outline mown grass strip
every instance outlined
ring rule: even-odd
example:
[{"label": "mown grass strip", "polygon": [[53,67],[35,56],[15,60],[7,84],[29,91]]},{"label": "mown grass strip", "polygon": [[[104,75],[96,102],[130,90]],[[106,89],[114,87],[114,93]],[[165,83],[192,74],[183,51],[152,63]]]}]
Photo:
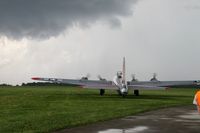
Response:
[{"label": "mown grass strip", "polygon": [[105,96],[99,96],[99,91],[95,90],[82,89],[75,87],[53,86],[44,86],[40,87],[0,87],[0,132],[48,132],[60,129],[67,128],[99,121],[102,121],[110,119],[117,118],[159,108],[169,107],[172,106],[187,105],[191,104],[196,89],[173,89],[165,91],[141,91],[141,95],[139,97],[131,95],[131,93],[125,98],[118,96],[116,92],[110,91],[106,91]]}]

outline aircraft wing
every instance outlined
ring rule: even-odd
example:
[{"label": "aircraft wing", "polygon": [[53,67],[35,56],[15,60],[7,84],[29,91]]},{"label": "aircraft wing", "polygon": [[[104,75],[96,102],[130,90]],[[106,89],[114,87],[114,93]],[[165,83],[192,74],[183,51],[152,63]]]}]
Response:
[{"label": "aircraft wing", "polygon": [[164,89],[172,87],[177,87],[192,86],[198,86],[200,85],[200,81],[196,80],[197,81],[193,80],[195,81],[190,80],[192,81],[142,81],[132,82],[128,82],[128,86],[131,90],[132,88],[135,89]]},{"label": "aircraft wing", "polygon": [[32,78],[32,80],[45,81],[56,83],[60,83],[64,84],[75,85],[80,86],[84,88],[99,89],[106,89],[117,90],[118,88],[112,81],[108,81],[96,80],[90,80],[82,79],[78,80],[72,79],[65,79],[49,78],[43,78],[36,77]]},{"label": "aircraft wing", "polygon": [[156,86],[142,85],[128,85],[128,89],[139,90],[164,90],[168,88],[169,87],[162,87]]}]

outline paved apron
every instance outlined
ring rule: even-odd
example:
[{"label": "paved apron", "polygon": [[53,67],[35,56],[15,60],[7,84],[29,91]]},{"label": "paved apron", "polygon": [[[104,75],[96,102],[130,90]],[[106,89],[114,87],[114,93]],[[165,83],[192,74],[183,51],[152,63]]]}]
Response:
[{"label": "paved apron", "polygon": [[104,122],[100,122],[93,124],[88,125],[69,129],[65,129],[54,133],[109,133],[200,133],[200,116],[197,112],[195,106],[186,106],[182,107],[176,107],[157,110],[148,112],[133,116],[129,116],[124,118],[112,120]]}]

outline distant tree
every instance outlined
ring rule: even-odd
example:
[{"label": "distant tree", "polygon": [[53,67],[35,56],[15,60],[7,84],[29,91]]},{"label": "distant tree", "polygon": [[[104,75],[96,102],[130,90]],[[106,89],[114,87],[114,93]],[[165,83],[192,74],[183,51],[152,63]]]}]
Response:
[{"label": "distant tree", "polygon": [[2,87],[7,86],[13,86],[8,84],[2,83],[4,84],[0,84],[0,86],[4,86]]}]

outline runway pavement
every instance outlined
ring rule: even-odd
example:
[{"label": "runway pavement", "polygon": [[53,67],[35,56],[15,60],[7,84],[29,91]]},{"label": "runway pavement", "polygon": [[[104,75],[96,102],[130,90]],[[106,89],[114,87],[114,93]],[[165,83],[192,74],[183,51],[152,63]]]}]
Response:
[{"label": "runway pavement", "polygon": [[200,131],[200,116],[197,112],[195,106],[191,105],[192,106],[175,107],[157,110],[144,113],[133,116],[129,116],[124,118],[112,120],[104,122],[100,122],[93,124],[88,125],[69,129],[65,129],[61,131],[57,131],[56,133],[199,133]]}]

